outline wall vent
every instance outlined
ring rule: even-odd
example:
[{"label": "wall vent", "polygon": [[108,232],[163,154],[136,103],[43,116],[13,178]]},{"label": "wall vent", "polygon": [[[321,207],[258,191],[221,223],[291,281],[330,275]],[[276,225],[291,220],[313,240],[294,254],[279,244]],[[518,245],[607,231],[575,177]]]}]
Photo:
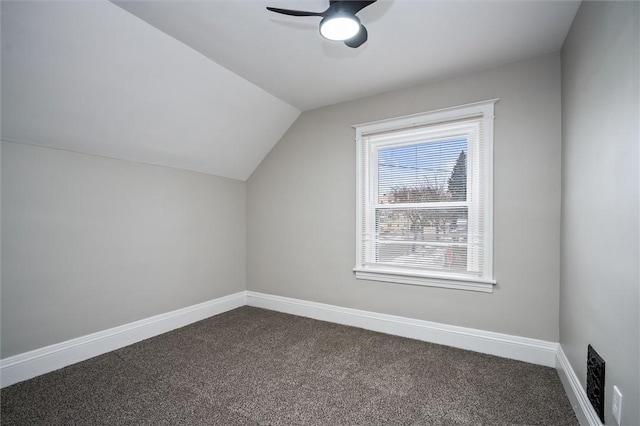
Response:
[{"label": "wall vent", "polygon": [[605,423],[604,412],[605,414],[604,406],[605,376],[605,361],[595,350],[591,345],[588,345],[587,358],[587,395],[591,403],[602,422]]}]

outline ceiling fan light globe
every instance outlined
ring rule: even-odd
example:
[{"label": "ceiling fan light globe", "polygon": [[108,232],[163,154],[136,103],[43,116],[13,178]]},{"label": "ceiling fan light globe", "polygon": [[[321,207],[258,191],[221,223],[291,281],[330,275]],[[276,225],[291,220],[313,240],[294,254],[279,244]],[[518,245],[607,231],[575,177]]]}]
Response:
[{"label": "ceiling fan light globe", "polygon": [[360,22],[358,18],[354,16],[333,16],[331,17],[327,17],[322,20],[320,24],[320,34],[326,39],[333,41],[344,41],[352,38],[360,31]]}]

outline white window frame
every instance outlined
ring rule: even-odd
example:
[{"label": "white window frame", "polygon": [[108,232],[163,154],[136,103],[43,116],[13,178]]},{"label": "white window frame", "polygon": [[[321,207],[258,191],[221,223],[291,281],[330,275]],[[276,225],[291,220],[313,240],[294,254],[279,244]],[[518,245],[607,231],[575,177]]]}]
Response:
[{"label": "white window frame", "polygon": [[[407,116],[355,125],[357,150],[356,155],[357,194],[356,201],[356,265],[354,270],[356,278],[360,279],[416,285],[451,288],[491,293],[496,282],[493,276],[493,136],[494,106],[498,99],[480,102]],[[375,208],[379,207],[377,193],[377,152],[381,147],[415,143],[421,141],[457,135],[466,135],[471,136],[470,140],[478,139],[478,125],[470,125],[459,120],[475,118],[483,134],[483,144],[481,153],[478,144],[470,144],[467,148],[467,174],[475,174],[475,179],[468,180],[467,192],[481,198],[464,204],[470,209],[469,220],[469,227],[479,226],[472,223],[472,218],[478,216],[470,213],[472,209],[477,208],[479,202],[483,203],[484,227],[482,276],[475,276],[445,272],[436,272],[426,269],[380,265],[365,260],[372,259],[373,254],[366,251],[368,246],[364,244],[363,232],[375,233]],[[403,130],[410,131],[410,135],[406,137],[397,132],[390,134],[389,138],[379,137],[382,133]],[[366,136],[378,134],[373,145]],[[482,181],[482,191],[472,187]],[[370,164],[373,170],[366,170],[366,164]],[[364,161],[364,155],[369,156],[368,161]],[[456,203],[448,202],[447,207]],[[468,250],[473,250],[470,243]]]}]

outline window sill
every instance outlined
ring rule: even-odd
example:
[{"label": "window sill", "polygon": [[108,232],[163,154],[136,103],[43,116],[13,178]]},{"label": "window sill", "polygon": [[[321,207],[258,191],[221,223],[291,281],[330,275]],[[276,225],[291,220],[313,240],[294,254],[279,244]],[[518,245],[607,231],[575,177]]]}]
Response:
[{"label": "window sill", "polygon": [[357,279],[399,283],[404,284],[446,288],[489,293],[493,293],[493,288],[496,283],[496,280],[488,280],[480,278],[441,276],[435,275],[429,275],[389,269],[354,268],[355,275]]}]

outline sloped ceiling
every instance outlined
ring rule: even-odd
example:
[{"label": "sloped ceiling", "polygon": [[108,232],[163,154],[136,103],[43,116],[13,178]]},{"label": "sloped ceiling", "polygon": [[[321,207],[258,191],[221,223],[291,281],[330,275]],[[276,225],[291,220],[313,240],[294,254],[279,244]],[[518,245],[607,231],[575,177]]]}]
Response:
[{"label": "sloped ceiling", "polygon": [[561,48],[579,5],[578,1],[465,0],[380,0],[357,13],[368,30],[369,40],[358,49],[352,49],[339,42],[329,42],[320,37],[318,29],[320,17],[292,17],[267,12],[266,6],[318,11],[326,10],[329,0],[150,1],[126,1],[114,0],[117,4],[220,64],[301,110],[306,110],[473,71],[557,51]]},{"label": "sloped ceiling", "polygon": [[113,4],[105,1],[95,2],[2,2],[2,139],[98,155],[190,170],[242,180],[246,180],[268,152],[297,117],[300,111]]},{"label": "sloped ceiling", "polygon": [[2,139],[197,171],[245,181],[302,110],[307,110],[560,50],[580,2],[576,1],[468,0],[430,1],[380,0],[357,14],[369,30],[369,41],[357,50],[321,39],[318,33],[319,18],[282,16],[265,11],[266,6],[322,11],[328,6],[327,0],[297,0],[117,1],[90,1],[1,2],[2,28]]}]

